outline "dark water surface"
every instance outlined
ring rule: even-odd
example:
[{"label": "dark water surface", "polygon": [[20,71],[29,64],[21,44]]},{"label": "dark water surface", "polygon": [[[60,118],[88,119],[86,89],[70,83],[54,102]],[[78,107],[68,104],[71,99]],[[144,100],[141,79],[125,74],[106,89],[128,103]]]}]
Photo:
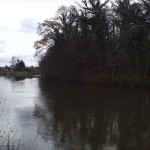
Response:
[{"label": "dark water surface", "polygon": [[12,136],[15,143],[17,143],[20,139],[20,149],[43,150],[150,150],[150,89],[117,88],[110,88],[95,86],[87,86],[50,83],[48,85],[37,78],[17,80],[13,78],[0,77],[0,112],[1,116],[0,119],[3,130],[5,130],[5,128],[13,130],[10,136]]}]

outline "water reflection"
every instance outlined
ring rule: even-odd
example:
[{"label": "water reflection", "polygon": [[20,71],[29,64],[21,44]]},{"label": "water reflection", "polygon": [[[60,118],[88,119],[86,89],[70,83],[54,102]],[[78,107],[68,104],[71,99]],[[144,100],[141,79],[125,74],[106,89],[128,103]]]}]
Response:
[{"label": "water reflection", "polygon": [[11,80],[14,81],[18,81],[25,80],[27,78],[23,77],[12,77]]},{"label": "water reflection", "polygon": [[39,118],[38,127],[38,133],[45,141],[49,141],[53,142],[53,148],[58,149],[67,150],[65,149],[76,150],[107,150],[111,149],[115,150],[119,150],[150,149],[150,97],[149,90],[135,89],[106,88],[94,87],[90,87],[75,85],[67,85],[55,84],[51,83],[49,87],[44,83],[40,81],[40,85],[42,97],[40,104],[36,103],[34,113],[33,111],[35,117]]}]

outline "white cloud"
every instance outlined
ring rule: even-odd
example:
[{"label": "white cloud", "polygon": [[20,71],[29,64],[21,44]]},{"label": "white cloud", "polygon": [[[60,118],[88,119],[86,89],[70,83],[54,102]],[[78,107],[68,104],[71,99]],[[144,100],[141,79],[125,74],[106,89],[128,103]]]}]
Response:
[{"label": "white cloud", "polygon": [[74,4],[74,0],[0,0],[0,21],[1,19],[0,28],[0,66],[3,65],[10,65],[10,60],[12,56],[18,56],[23,57],[20,59],[26,59],[23,61],[25,61],[27,65],[34,65],[36,64],[36,60],[34,60],[33,56],[35,52],[35,50],[33,47],[34,40],[35,42],[37,38],[36,30],[38,22],[42,22],[45,18],[46,19],[54,17],[57,10],[61,5],[65,5],[68,6],[72,4]]},{"label": "white cloud", "polygon": [[36,21],[32,18],[27,17],[29,18],[25,18],[20,22],[21,28],[22,29],[16,30],[20,32],[31,33],[36,33],[37,23],[37,21]]}]

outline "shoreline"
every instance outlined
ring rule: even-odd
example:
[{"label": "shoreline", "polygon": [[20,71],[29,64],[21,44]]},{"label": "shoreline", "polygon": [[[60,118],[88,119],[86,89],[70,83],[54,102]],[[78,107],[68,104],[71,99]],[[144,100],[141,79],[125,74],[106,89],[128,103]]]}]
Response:
[{"label": "shoreline", "polygon": [[92,85],[96,85],[110,87],[131,87],[146,88],[150,88],[150,77],[145,76],[129,75],[115,75],[113,76],[100,73],[82,74],[65,74],[57,76],[51,75],[47,77],[44,75],[38,75],[32,72],[26,71],[8,71],[2,72],[1,70],[0,75],[0,76],[15,77],[21,77],[25,78],[32,77],[36,76],[41,78],[44,82],[44,80],[48,82],[58,82],[75,84]]},{"label": "shoreline", "polygon": [[93,74],[95,75],[89,74],[85,74],[87,75],[70,76],[66,75],[59,77],[56,76],[46,77],[42,75],[41,74],[41,79],[46,81],[49,82],[53,81],[67,83],[77,84],[90,85],[108,86],[109,87],[131,87],[146,88],[150,88],[150,77],[142,76],[132,75],[124,76],[126,75],[117,76],[113,77],[109,75],[99,74]]},{"label": "shoreline", "polygon": [[0,76],[4,76],[13,77],[30,77],[35,75],[31,72],[27,71],[6,71],[2,72],[1,70],[0,75]]}]

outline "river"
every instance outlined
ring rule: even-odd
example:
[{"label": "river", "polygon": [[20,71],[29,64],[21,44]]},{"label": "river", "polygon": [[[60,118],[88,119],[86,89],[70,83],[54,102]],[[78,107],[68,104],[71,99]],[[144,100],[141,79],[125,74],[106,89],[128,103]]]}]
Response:
[{"label": "river", "polygon": [[19,145],[19,149],[34,150],[146,150],[150,149],[150,89],[134,88],[117,88],[94,86],[74,85],[59,83],[52,83],[42,82],[39,78],[23,79],[0,77],[0,139],[0,147],[4,139],[10,139],[10,143],[15,146]]}]

